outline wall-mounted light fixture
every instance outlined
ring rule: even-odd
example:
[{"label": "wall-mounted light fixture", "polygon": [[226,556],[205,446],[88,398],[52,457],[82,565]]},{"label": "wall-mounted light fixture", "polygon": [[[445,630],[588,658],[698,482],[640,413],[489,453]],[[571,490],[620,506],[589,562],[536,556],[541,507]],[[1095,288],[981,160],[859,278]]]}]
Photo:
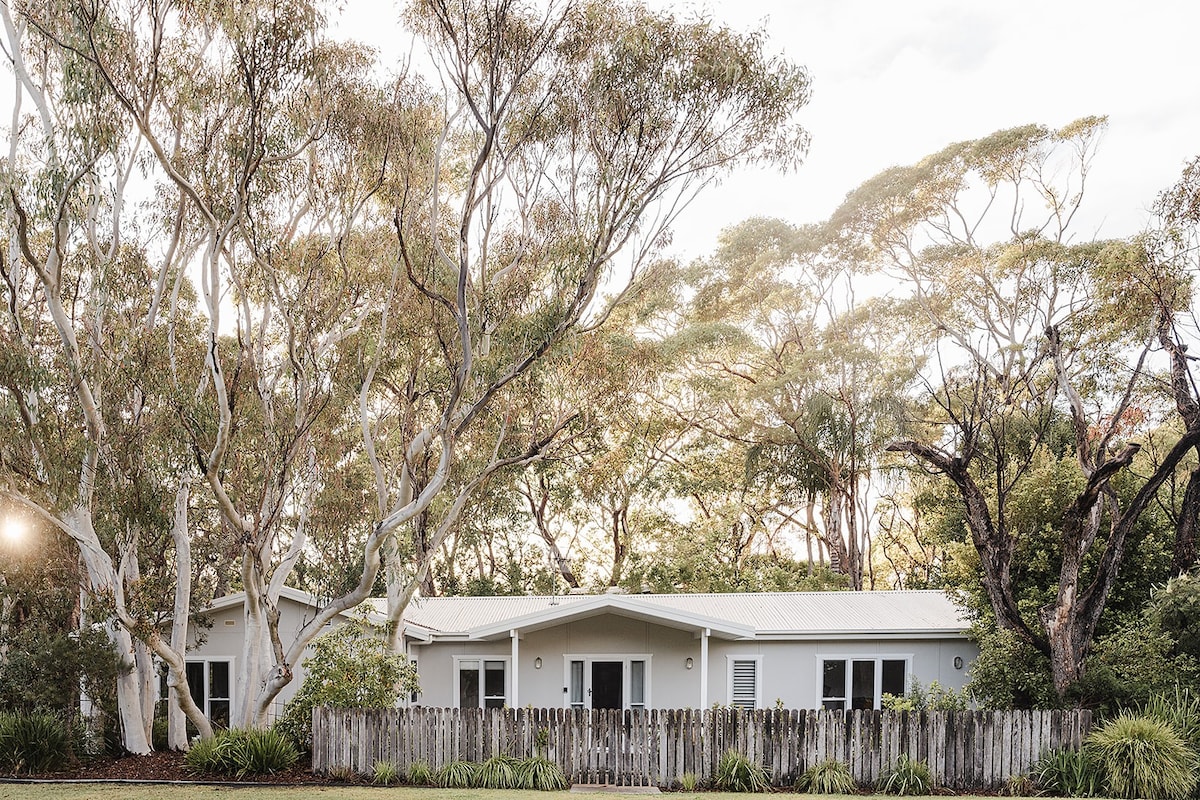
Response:
[{"label": "wall-mounted light fixture", "polygon": [[541,657],[536,657],[534,663],[534,669],[542,669],[542,661]]},{"label": "wall-mounted light fixture", "polygon": [[961,656],[955,656],[953,660],[953,665],[955,669],[963,669],[964,662]]},{"label": "wall-mounted light fixture", "polygon": [[694,667],[693,657],[687,657],[685,661],[685,665],[686,669],[690,670]]}]

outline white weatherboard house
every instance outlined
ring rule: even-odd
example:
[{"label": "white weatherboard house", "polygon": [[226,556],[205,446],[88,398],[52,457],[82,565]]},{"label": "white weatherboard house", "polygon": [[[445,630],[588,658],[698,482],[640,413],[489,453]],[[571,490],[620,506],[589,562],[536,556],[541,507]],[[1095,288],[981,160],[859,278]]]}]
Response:
[{"label": "white weatherboard house", "polygon": [[[935,591],[834,592],[735,594],[620,594],[519,597],[444,597],[416,599],[405,613],[403,635],[406,651],[418,667],[422,690],[412,703],[440,707],[707,708],[713,706],[862,709],[879,708],[883,693],[904,694],[913,678],[925,685],[935,680],[945,687],[962,688],[978,649],[967,637],[965,615],[945,594]],[[219,717],[239,699],[236,664],[242,653],[242,596],[238,594],[216,600],[207,613],[213,624],[204,643],[189,654],[189,675],[200,706]],[[280,602],[282,640],[313,615],[317,600],[306,593],[286,588]],[[300,664],[294,682],[279,696],[280,709],[299,686],[305,672]]]}]

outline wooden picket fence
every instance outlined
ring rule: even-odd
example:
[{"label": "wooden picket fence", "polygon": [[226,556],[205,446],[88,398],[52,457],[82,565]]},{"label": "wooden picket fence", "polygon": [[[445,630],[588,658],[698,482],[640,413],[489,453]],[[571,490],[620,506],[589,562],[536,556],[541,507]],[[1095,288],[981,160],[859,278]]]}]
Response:
[{"label": "wooden picket fence", "polygon": [[763,710],[743,711],[734,709],[605,711],[562,709],[453,709],[423,708],[374,710],[314,709],[312,767],[316,773],[347,769],[369,775],[378,761],[390,762],[405,770],[415,761],[425,761],[435,769],[452,760],[482,761],[499,754],[521,758],[537,754],[538,732],[544,730],[545,755],[560,764],[572,783],[672,786],[687,772],[704,779],[712,775],[722,752],[733,749],[764,764],[776,785],[789,785],[809,766],[829,758],[846,762],[861,785],[874,782],[902,753],[927,763],[938,785],[953,789],[982,790],[998,788],[1011,776],[1022,774],[1046,751],[1059,748],[1078,749],[1091,726],[1090,711],[990,711],[934,712]]}]

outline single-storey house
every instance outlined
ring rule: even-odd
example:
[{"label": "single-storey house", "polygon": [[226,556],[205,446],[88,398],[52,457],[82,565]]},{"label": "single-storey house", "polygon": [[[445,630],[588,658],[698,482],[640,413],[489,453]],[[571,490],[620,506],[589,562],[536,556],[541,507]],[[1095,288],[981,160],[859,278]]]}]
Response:
[{"label": "single-storey house", "polygon": [[[969,624],[962,610],[941,591],[835,592],[738,594],[619,594],[544,596],[419,598],[406,611],[402,632],[405,651],[418,668],[422,690],[410,703],[438,707],[707,708],[713,706],[861,709],[879,708],[883,693],[904,694],[912,680],[961,689],[979,649],[965,634]],[[236,665],[242,654],[244,625],[241,593],[216,600],[205,613],[212,625],[188,657],[189,676],[197,702],[217,720],[227,719],[239,696]],[[280,599],[283,644],[319,606],[316,597],[288,588]],[[277,711],[296,692],[304,675],[303,664],[295,666],[295,679],[278,698]],[[367,617],[382,622],[383,601],[373,601]]]}]

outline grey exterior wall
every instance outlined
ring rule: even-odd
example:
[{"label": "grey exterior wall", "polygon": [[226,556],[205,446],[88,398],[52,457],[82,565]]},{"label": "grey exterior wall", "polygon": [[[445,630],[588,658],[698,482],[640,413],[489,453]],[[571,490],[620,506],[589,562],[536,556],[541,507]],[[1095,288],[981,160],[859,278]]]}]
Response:
[{"label": "grey exterior wall", "polygon": [[[517,679],[516,706],[564,707],[568,682],[568,662],[572,657],[601,660],[645,659],[648,673],[647,706],[654,708],[699,708],[701,701],[701,640],[692,632],[610,614],[602,615],[526,633],[517,644],[517,670],[509,667],[508,680]],[[709,643],[707,704],[729,704],[730,657],[761,657],[760,698],[762,707],[771,707],[778,701],[788,708],[815,708],[820,706],[822,659],[835,657],[904,659],[909,662],[910,674],[926,685],[935,679],[943,686],[960,690],[967,680],[969,668],[979,649],[965,638],[796,641],[727,641],[711,637]],[[422,689],[418,702],[424,706],[454,707],[455,657],[478,656],[512,660],[512,641],[506,639],[498,641],[440,641],[428,644],[411,643],[410,652],[418,665]],[[954,668],[954,657],[962,658],[963,668]],[[511,704],[514,696],[510,684],[507,695]],[[693,669],[687,669],[686,659],[692,658]],[[540,657],[541,669],[534,667]]]}]

